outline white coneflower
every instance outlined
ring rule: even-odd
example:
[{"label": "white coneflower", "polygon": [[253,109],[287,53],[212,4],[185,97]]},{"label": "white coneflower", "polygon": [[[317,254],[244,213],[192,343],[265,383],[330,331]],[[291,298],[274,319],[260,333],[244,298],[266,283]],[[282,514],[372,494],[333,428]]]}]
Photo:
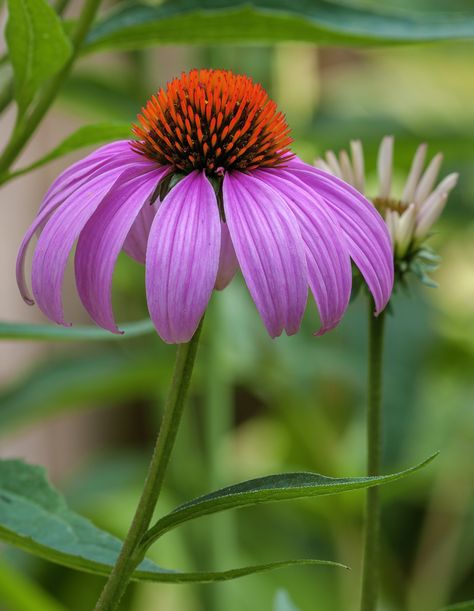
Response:
[{"label": "white coneflower", "polygon": [[[396,260],[408,258],[418,251],[433,225],[441,214],[446,204],[449,193],[457,185],[458,173],[449,174],[435,187],[443,157],[441,153],[435,154],[424,171],[427,148],[427,144],[421,144],[416,151],[401,197],[394,195],[392,191],[393,163],[393,152],[394,140],[393,136],[385,136],[380,145],[377,164],[378,182],[378,194],[374,197],[368,197],[384,217],[390,233]],[[350,142],[351,155],[342,149],[337,157],[333,151],[326,152],[323,159],[316,159],[315,166],[344,180],[366,195],[363,145],[359,139]]]}]

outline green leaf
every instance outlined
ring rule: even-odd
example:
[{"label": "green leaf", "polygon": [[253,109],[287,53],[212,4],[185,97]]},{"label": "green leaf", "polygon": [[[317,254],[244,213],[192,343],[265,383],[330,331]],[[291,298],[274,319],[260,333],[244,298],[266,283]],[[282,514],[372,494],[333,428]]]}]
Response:
[{"label": "green leaf", "polygon": [[223,488],[192,500],[178,507],[170,513],[159,519],[147,535],[144,542],[147,547],[165,533],[185,522],[196,518],[230,509],[240,508],[263,503],[313,497],[333,494],[370,487],[395,481],[417,471],[427,465],[436,457],[438,452],[419,464],[398,473],[382,476],[343,478],[331,478],[316,473],[300,472],[266,476],[250,480]]},{"label": "green leaf", "polygon": [[15,88],[15,97],[22,112],[33,97],[38,88],[48,79],[57,73],[66,63],[72,52],[71,44],[64,31],[60,20],[56,13],[46,0],[8,0],[9,16],[6,28],[6,37],[10,59],[14,70]]},{"label": "green leaf", "polygon": [[[119,539],[96,527],[89,521],[71,510],[57,490],[52,487],[46,478],[44,469],[16,460],[1,460],[0,465],[0,539],[24,550],[49,560],[71,568],[101,575],[108,575],[116,560],[122,544]],[[138,566],[133,579],[173,583],[222,581],[286,566],[301,564],[337,566],[344,566],[329,561],[307,560],[294,560],[270,563],[217,572],[182,572],[165,569],[146,559]]]},{"label": "green leaf", "polygon": [[446,39],[472,38],[474,34],[474,13],[421,14],[407,11],[379,10],[371,7],[349,6],[346,2],[330,0],[219,0],[177,0],[158,6],[135,3],[124,3],[98,23],[90,32],[84,50],[88,52],[113,48],[134,49],[158,43],[222,43],[298,41],[314,42],[326,44],[363,44],[402,43]]},{"label": "green leaf", "polygon": [[22,175],[42,166],[60,157],[70,153],[78,149],[119,139],[126,139],[130,138],[130,123],[100,123],[81,127],[43,157],[35,162],[8,175],[6,179],[10,179]]},{"label": "green leaf", "polygon": [[48,324],[37,324],[4,322],[0,322],[0,339],[9,340],[32,340],[55,341],[90,341],[109,340],[113,341],[122,339],[126,339],[152,333],[155,331],[152,322],[148,319],[138,321],[124,324],[119,327],[123,330],[123,334],[110,333],[109,331],[93,326],[83,326],[67,327],[55,326]]},{"label": "green leaf", "polygon": [[447,607],[445,607],[440,611],[474,611],[474,601],[470,600],[472,601],[468,601],[454,604]]}]

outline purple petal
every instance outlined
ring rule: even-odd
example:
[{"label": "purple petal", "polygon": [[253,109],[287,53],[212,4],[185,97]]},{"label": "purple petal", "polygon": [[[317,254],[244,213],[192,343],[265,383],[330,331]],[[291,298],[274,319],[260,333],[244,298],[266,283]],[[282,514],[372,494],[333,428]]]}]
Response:
[{"label": "purple petal", "polygon": [[[38,240],[33,259],[32,270],[32,285],[34,297],[43,313],[53,321],[59,324],[65,324],[61,297],[64,273],[70,251],[84,226],[95,211],[116,180],[120,183],[120,175],[124,172],[122,168],[107,171],[88,181],[78,189],[51,214]],[[35,220],[39,225],[41,216],[48,211],[44,210]]]},{"label": "purple petal", "polygon": [[296,333],[299,328],[307,299],[307,269],[304,245],[296,219],[282,198],[272,189],[256,178],[239,172],[232,172],[225,175],[223,186],[224,205],[227,224],[241,269],[253,299],[269,333],[273,337],[279,336],[284,328],[289,335]]},{"label": "purple petal", "polygon": [[118,332],[113,313],[111,294],[113,273],[117,259],[129,230],[149,197],[153,194],[159,181],[167,169],[155,167],[153,170],[129,169],[122,174],[119,183],[110,190],[95,213],[91,216],[80,235],[75,256],[75,270],[77,287],[82,303],[94,321],[100,326],[114,332]]},{"label": "purple petal", "polygon": [[109,165],[104,166],[91,175],[90,180],[86,181],[82,181],[80,187],[73,186],[70,190],[65,191],[65,196],[60,192],[52,196],[47,204],[43,206],[26,233],[19,248],[16,265],[16,277],[18,286],[23,299],[31,306],[34,302],[29,293],[25,277],[24,265],[27,248],[31,240],[37,231],[41,231],[56,210],[62,205],[67,205],[70,199],[74,200],[77,194],[80,196],[87,192],[92,184],[96,184],[103,179],[111,186],[123,170],[119,167],[109,171]]},{"label": "purple petal", "polygon": [[228,228],[226,223],[221,222],[221,243],[220,250],[219,265],[215,287],[216,290],[222,290],[230,283],[238,268],[238,263],[237,259]]},{"label": "purple petal", "polygon": [[130,257],[140,263],[145,264],[147,244],[150,230],[155,216],[160,204],[159,199],[153,204],[147,202],[142,207],[124,242],[123,249]]},{"label": "purple petal", "polygon": [[219,212],[214,189],[204,174],[194,171],[176,185],[165,198],[157,212],[150,231],[146,256],[146,284],[148,305],[151,317],[160,336],[168,343],[183,343],[191,339],[207,306],[216,279],[219,261],[220,241],[220,225]]},{"label": "purple petal", "polygon": [[27,287],[24,270],[24,262],[28,246],[34,234],[41,231],[54,211],[63,204],[82,187],[86,188],[89,183],[102,175],[112,184],[115,179],[125,169],[130,166],[156,168],[156,165],[134,152],[130,147],[129,141],[119,141],[100,148],[84,159],[74,164],[60,175],[52,185],[45,196],[41,205],[37,216],[27,231],[23,239],[18,253],[16,270],[19,289],[24,300],[29,304],[34,304]]},{"label": "purple petal", "polygon": [[339,225],[344,232],[349,253],[363,275],[374,298],[377,313],[381,312],[389,301],[393,286],[394,270],[392,246],[388,230],[382,218],[371,203],[354,188],[332,175],[311,166],[297,159],[293,159],[288,164],[288,169],[277,172],[289,180],[301,180],[307,187],[311,187],[324,201],[337,220]]},{"label": "purple petal", "polygon": [[317,304],[321,320],[321,328],[317,334],[320,335],[335,327],[341,319],[349,303],[352,282],[351,263],[344,235],[337,222],[326,208],[324,203],[313,190],[303,186],[300,181],[290,181],[266,170],[260,170],[254,173],[259,179],[272,186],[285,200],[297,219],[305,246],[309,283]]},{"label": "purple petal", "polygon": [[92,172],[101,168],[104,163],[116,162],[120,165],[137,162],[143,162],[146,158],[133,151],[128,140],[123,140],[110,143],[97,149],[83,159],[75,163],[60,174],[50,186],[43,199],[40,210],[47,205],[51,197],[55,195],[64,193],[65,188],[72,184],[78,186],[85,181]]}]

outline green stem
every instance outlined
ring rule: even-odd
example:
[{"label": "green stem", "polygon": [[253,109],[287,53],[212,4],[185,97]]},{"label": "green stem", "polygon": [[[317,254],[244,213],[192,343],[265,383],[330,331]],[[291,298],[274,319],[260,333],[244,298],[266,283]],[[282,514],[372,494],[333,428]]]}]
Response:
[{"label": "green stem", "polygon": [[82,10],[71,38],[73,49],[71,56],[63,68],[45,87],[31,113],[26,117],[20,119],[0,159],[0,176],[6,174],[13,163],[19,155],[35,131],[56,97],[63,82],[69,74],[72,68],[99,7],[101,0],[85,0]]},{"label": "green stem", "polygon": [[[368,379],[367,434],[367,471],[370,476],[380,474],[381,458],[382,419],[381,415],[382,393],[382,369],[385,311],[376,318],[373,314],[373,305],[370,301],[369,308],[369,346]],[[365,533],[363,566],[362,575],[362,586],[361,611],[376,611],[377,603],[379,575],[379,542],[380,520],[380,506],[379,487],[372,487],[366,491]]]},{"label": "green stem", "polygon": [[130,580],[134,570],[143,559],[146,549],[140,544],[150,524],[161,490],[180,422],[195,360],[202,323],[202,321],[190,342],[178,345],[174,372],[169,393],[165,405],[161,426],[142,493],[130,528],[115,566],[110,575],[95,608],[95,611],[113,611],[117,608]]},{"label": "green stem", "polygon": [[10,76],[3,85],[3,89],[0,93],[0,113],[2,113],[8,106],[13,99],[13,80]]}]

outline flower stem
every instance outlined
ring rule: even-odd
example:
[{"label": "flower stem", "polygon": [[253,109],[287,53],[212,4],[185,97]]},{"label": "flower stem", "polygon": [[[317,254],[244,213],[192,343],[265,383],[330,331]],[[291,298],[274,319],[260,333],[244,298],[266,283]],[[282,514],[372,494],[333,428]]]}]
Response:
[{"label": "flower stem", "polygon": [[195,359],[202,325],[202,320],[199,326],[190,342],[178,346],[174,371],[170,389],[165,405],[161,426],[142,493],[130,528],[115,566],[112,571],[96,605],[95,611],[113,611],[117,608],[135,569],[142,560],[146,550],[140,544],[150,524],[161,490],[182,415]]},{"label": "flower stem", "polygon": [[56,97],[63,82],[69,74],[72,68],[100,5],[101,0],[85,0],[83,7],[71,36],[72,50],[71,56],[58,74],[50,80],[40,95],[36,104],[29,115],[25,117],[18,117],[17,124],[7,145],[0,159],[0,177],[4,183],[8,177],[7,172],[35,131]]},{"label": "flower stem", "polygon": [[[368,374],[367,436],[367,471],[369,476],[380,475],[382,427],[381,423],[383,346],[384,332],[385,310],[376,318],[373,314],[373,305],[370,301],[369,308],[369,341]],[[365,534],[362,579],[361,611],[375,611],[377,606],[379,574],[379,542],[380,520],[380,509],[379,486],[367,489],[366,495]]]}]

